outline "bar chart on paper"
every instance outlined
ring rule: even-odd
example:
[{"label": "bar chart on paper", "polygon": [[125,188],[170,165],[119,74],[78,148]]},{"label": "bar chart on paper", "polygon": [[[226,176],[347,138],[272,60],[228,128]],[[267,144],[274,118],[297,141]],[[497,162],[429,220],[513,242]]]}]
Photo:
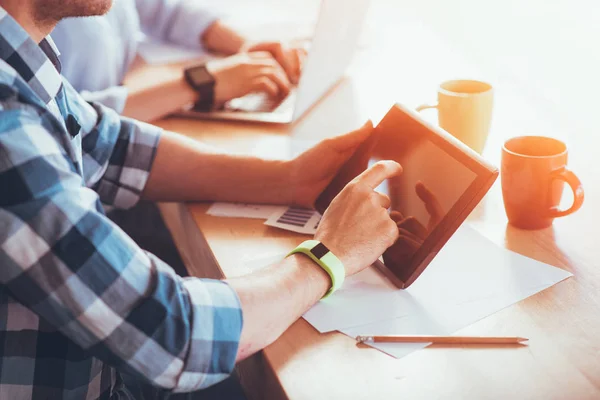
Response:
[{"label": "bar chart on paper", "polygon": [[294,207],[288,207],[290,208],[273,213],[264,224],[266,225],[305,234],[315,234],[322,216],[316,210]]}]

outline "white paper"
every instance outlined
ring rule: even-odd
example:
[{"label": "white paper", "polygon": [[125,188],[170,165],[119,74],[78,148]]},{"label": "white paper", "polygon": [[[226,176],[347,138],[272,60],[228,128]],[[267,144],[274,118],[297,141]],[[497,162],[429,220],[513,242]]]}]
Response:
[{"label": "white paper", "polygon": [[[418,280],[403,292],[402,306],[407,312],[405,316],[352,327],[339,327],[340,331],[352,337],[365,334],[382,335],[390,334],[421,335],[449,335],[513,304],[539,292],[571,276],[571,273],[528,258],[497,246],[466,224],[460,228]],[[413,344],[378,343],[369,345],[395,357],[402,357],[417,349],[427,346],[427,344]],[[520,332],[513,332],[514,336],[518,336]]]},{"label": "white paper", "polygon": [[[541,291],[571,276],[568,272],[520,255],[497,246],[468,225],[463,224],[422,275],[407,290],[398,290],[375,269],[369,268],[354,276],[347,278],[342,288],[332,296],[318,303],[305,314],[304,318],[320,332],[338,330],[352,337],[365,334],[382,334],[448,335],[500,310]],[[428,344],[376,344],[372,346],[397,357],[401,357]],[[256,270],[280,260],[284,255],[278,254],[258,259],[249,260],[245,263],[252,270]]]},{"label": "white paper", "polygon": [[153,41],[145,39],[138,43],[138,53],[148,64],[157,65],[175,63],[191,60],[196,60],[199,62],[207,61],[212,58],[204,51],[200,49],[192,49],[171,44]]},{"label": "white paper", "polygon": [[288,208],[275,212],[265,221],[265,225],[275,227],[286,230],[304,234],[313,235],[316,231],[321,218],[321,216],[317,211],[313,210],[295,207],[288,207]]},{"label": "white paper", "polygon": [[354,326],[358,323],[363,324],[373,323],[378,321],[391,319],[408,315],[408,311],[401,302],[397,302],[397,289],[374,269],[366,269],[360,273],[346,279],[343,286],[329,298],[322,300],[302,316],[321,333],[337,330],[341,327]]},{"label": "white paper", "polygon": [[284,206],[251,204],[239,203],[234,203],[216,202],[209,207],[207,214],[220,217],[243,218],[266,219],[276,212],[288,209]]}]

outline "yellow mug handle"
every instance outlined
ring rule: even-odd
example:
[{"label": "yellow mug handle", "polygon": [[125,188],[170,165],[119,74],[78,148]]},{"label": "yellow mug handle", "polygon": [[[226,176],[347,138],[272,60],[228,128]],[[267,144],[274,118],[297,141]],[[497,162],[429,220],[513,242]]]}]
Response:
[{"label": "yellow mug handle", "polygon": [[427,109],[437,109],[438,107],[438,105],[437,104],[433,105],[429,105],[425,104],[417,107],[416,110],[418,112],[420,112]]}]

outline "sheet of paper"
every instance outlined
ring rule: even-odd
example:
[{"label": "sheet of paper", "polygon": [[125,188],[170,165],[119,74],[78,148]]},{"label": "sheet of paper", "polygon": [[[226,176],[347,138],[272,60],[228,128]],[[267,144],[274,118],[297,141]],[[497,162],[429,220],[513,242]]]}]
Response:
[{"label": "sheet of paper", "polygon": [[286,209],[288,207],[283,206],[235,203],[216,202],[209,207],[207,214],[220,217],[245,218],[262,219],[266,219],[276,212]]},{"label": "sheet of paper", "polygon": [[138,44],[138,52],[140,55],[148,64],[157,65],[181,62],[190,60],[207,61],[211,58],[207,53],[199,49],[192,49],[171,44],[158,42],[147,39],[143,39]]},{"label": "sheet of paper", "polygon": [[314,210],[295,207],[290,207],[273,213],[265,222],[266,225],[299,233],[311,235],[315,233],[321,218],[321,216],[318,212]]},{"label": "sheet of paper", "polygon": [[[497,246],[468,225],[463,225],[414,284],[406,290],[398,290],[375,269],[369,268],[354,276],[347,278],[342,288],[331,297],[318,303],[305,314],[304,318],[320,332],[339,331],[353,337],[363,334],[417,334],[448,335],[504,308],[543,290],[571,276],[568,272],[525,257]],[[400,357],[427,345],[399,344],[376,344],[378,349]],[[265,258],[246,261],[252,271],[281,260],[282,255],[271,255]]]},{"label": "sheet of paper", "polygon": [[[449,335],[513,304],[537,293],[571,276],[569,272],[545,264],[499,247],[494,244],[468,225],[461,227],[419,279],[403,292],[404,298],[395,300],[395,307],[402,307],[407,311],[406,315],[399,317],[353,327],[339,327],[340,331],[352,337],[364,334],[380,334]],[[422,344],[385,344],[372,344],[372,346],[395,357],[402,357],[415,350],[427,346]]]},{"label": "sheet of paper", "polygon": [[397,289],[374,269],[367,269],[356,275],[346,279],[342,288],[329,298],[322,300],[302,316],[321,333],[333,331],[346,326],[356,326],[357,323],[364,324],[406,316],[408,312],[401,302],[397,301]]}]

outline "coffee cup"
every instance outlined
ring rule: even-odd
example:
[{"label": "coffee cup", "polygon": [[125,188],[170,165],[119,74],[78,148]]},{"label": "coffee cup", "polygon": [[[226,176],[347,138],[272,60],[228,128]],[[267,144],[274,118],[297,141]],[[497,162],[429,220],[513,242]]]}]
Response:
[{"label": "coffee cup", "polygon": [[439,126],[478,153],[482,152],[488,137],[490,128],[493,104],[493,88],[489,83],[473,80],[452,80],[441,83],[437,92],[438,102],[434,105],[421,105],[415,110],[437,109]]},{"label": "coffee cup", "polygon": [[[502,192],[506,213],[511,224],[517,227],[525,229],[539,229],[549,227],[555,218],[567,216],[580,209],[584,200],[584,190],[578,177],[567,168],[568,152],[566,144],[559,140],[547,137],[537,136],[523,136],[513,138],[505,142],[502,150],[501,173]],[[573,192],[574,200],[570,208],[563,210],[559,209],[565,182],[569,185]]]}]

